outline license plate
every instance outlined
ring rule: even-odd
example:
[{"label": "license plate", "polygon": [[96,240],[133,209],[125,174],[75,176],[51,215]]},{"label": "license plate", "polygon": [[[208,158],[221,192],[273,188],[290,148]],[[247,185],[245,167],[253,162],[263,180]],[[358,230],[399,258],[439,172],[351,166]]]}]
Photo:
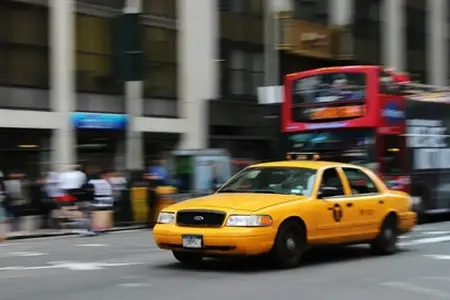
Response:
[{"label": "license plate", "polygon": [[196,235],[184,235],[182,236],[183,246],[184,248],[197,249],[202,248],[203,244],[203,241],[202,236]]}]

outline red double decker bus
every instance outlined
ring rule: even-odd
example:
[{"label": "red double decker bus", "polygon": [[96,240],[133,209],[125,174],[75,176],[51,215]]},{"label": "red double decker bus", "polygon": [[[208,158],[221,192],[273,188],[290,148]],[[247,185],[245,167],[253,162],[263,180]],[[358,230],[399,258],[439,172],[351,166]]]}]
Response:
[{"label": "red double decker bus", "polygon": [[365,166],[373,170],[382,177],[389,188],[409,192],[413,197],[416,211],[420,213],[450,212],[450,146],[448,146],[448,129],[450,125],[450,90],[444,87],[430,86],[410,83],[408,77],[379,66],[339,66],[312,70],[286,75],[284,83],[284,99],[281,116],[283,152],[318,152],[323,160],[347,162]]}]

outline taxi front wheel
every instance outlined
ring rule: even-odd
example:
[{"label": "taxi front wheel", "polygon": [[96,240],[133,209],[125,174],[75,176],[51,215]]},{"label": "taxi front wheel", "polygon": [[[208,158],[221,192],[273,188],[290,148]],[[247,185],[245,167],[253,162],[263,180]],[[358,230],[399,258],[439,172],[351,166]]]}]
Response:
[{"label": "taxi front wheel", "polygon": [[301,226],[297,222],[289,220],[283,223],[280,227],[277,234],[274,245],[270,253],[270,255],[276,266],[280,268],[291,268],[296,267],[300,264],[306,245],[305,234]]},{"label": "taxi front wheel", "polygon": [[397,249],[398,232],[397,225],[397,221],[395,215],[389,215],[384,221],[381,227],[380,232],[376,238],[376,239],[372,241],[371,246],[372,249],[375,253],[383,255],[389,255],[394,253]]},{"label": "taxi front wheel", "polygon": [[197,253],[185,252],[178,251],[174,251],[172,252],[175,258],[181,263],[185,265],[189,265],[191,266],[198,265],[203,260],[203,256]]}]

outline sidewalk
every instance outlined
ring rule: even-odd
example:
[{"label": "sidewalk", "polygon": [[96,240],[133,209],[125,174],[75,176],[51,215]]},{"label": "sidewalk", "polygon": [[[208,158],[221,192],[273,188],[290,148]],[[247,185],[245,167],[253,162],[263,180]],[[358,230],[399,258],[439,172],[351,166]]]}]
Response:
[{"label": "sidewalk", "polygon": [[[7,233],[6,238],[8,240],[15,240],[24,239],[39,238],[54,237],[63,236],[78,235],[79,230],[69,229],[39,229],[31,231],[21,231],[11,232]],[[141,229],[148,228],[147,226],[139,225],[137,226],[133,226],[115,227],[105,231],[109,232],[124,231]]]},{"label": "sidewalk", "polygon": [[[24,217],[19,223],[19,231],[10,231],[8,226],[6,226],[6,240],[13,240],[33,238],[37,238],[54,237],[61,236],[76,235],[79,233],[80,229],[67,228],[63,229],[40,229],[41,222],[39,217]],[[148,228],[144,225],[135,225],[133,226],[126,226],[114,227],[106,231],[109,231],[107,232],[134,230]]]}]

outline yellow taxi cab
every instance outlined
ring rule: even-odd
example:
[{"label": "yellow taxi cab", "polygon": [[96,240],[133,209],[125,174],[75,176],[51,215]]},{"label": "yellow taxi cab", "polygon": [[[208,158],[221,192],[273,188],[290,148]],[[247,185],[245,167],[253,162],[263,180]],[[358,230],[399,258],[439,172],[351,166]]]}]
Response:
[{"label": "yellow taxi cab", "polygon": [[178,261],[185,264],[197,264],[205,257],[227,255],[262,255],[270,257],[271,261],[284,268],[294,267],[300,264],[305,249],[315,245],[368,243],[378,254],[391,254],[396,251],[398,236],[409,231],[415,226],[417,217],[411,210],[412,201],[409,195],[403,192],[389,190],[379,178],[369,169],[359,166],[341,163],[319,161],[316,153],[291,153],[286,161],[263,163],[250,166],[240,172],[230,179],[211,195],[181,202],[168,207],[161,212],[153,232],[156,243],[161,249],[171,250]]}]

